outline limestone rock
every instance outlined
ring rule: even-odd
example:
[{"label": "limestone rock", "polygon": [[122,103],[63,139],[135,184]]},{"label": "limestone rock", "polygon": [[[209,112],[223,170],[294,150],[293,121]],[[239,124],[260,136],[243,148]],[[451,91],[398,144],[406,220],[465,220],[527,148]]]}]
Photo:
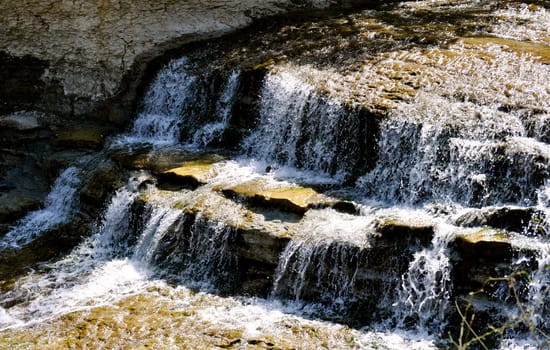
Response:
[{"label": "limestone rock", "polygon": [[[4,57],[0,57],[0,66],[8,67],[2,77],[7,91],[0,87],[0,96],[5,92],[18,98],[16,103],[29,105],[37,103],[65,115],[86,115],[119,92],[123,84],[123,76],[135,74],[143,68],[142,63],[185,43],[223,34],[250,24],[255,19],[302,7],[307,4],[314,5],[319,1],[306,1],[272,0],[260,2],[249,0],[243,1],[199,0],[185,1],[163,0],[152,3],[121,0],[97,3],[79,0],[72,2],[58,2],[25,0],[17,3],[5,2],[0,3],[0,52]],[[119,122],[129,115],[122,116],[113,108],[110,115],[97,116]],[[12,86],[18,93],[11,94]],[[11,69],[16,67],[25,69]]]},{"label": "limestone rock", "polygon": [[175,168],[164,171],[158,175],[159,181],[159,186],[163,187],[170,186],[177,186],[185,188],[194,188],[207,183],[209,179],[216,175],[216,158],[203,158],[205,159],[193,160],[186,162]]},{"label": "limestone rock", "polygon": [[424,244],[428,244],[432,240],[434,233],[434,222],[428,218],[412,217],[403,217],[395,215],[397,216],[388,216],[380,217],[375,220],[374,226],[375,234],[379,236],[382,239],[391,241],[396,240],[412,239],[420,241]]},{"label": "limestone rock", "polygon": [[309,208],[319,208],[328,207],[334,204],[336,200],[319,193],[312,188],[291,186],[287,187],[282,187],[278,184],[270,184],[265,181],[259,180],[255,180],[232,186],[219,188],[223,194],[231,198],[237,198],[254,205],[275,208],[285,211],[301,214],[305,213]]},{"label": "limestone rock", "polygon": [[103,146],[104,141],[110,132],[110,128],[92,125],[88,126],[81,126],[71,129],[59,130],[55,132],[53,143],[56,147],[62,148],[86,150],[100,150]]},{"label": "limestone rock", "polygon": [[528,226],[535,214],[543,215],[534,208],[530,207],[526,208],[516,207],[490,207],[492,208],[473,209],[462,215],[455,221],[457,225],[465,227],[487,226],[495,228],[519,232],[523,232]]}]

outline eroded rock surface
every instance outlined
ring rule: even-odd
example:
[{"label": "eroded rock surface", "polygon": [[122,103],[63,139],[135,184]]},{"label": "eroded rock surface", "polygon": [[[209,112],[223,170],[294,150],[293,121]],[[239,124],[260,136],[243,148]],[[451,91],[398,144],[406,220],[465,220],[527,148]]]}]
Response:
[{"label": "eroded rock surface", "polygon": [[[236,30],[249,24],[255,19],[307,6],[328,7],[330,1],[290,1],[286,0],[254,1],[180,1],[164,0],[153,3],[144,3],[124,0],[92,2],[82,1],[42,1],[4,2],[0,5],[1,18],[0,23],[0,74],[5,83],[0,90],[1,95],[15,97],[13,101],[3,101],[0,111],[16,108],[21,109],[36,104],[45,109],[66,115],[85,115],[95,112],[97,107],[123,89],[122,76],[144,69],[136,66],[148,61],[168,50],[189,42],[216,36]],[[107,115],[95,116],[117,122],[124,122],[129,112],[115,108]]]}]

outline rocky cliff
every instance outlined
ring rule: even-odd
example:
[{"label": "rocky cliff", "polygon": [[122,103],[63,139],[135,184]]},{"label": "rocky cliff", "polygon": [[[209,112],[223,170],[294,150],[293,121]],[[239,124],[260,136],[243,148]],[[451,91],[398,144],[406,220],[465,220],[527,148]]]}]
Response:
[{"label": "rocky cliff", "polygon": [[1,2],[0,8],[0,77],[4,83],[0,90],[0,113],[26,109],[38,109],[66,116],[90,116],[118,123],[124,122],[129,115],[124,103],[120,108],[101,109],[107,102],[123,89],[123,76],[139,74],[144,63],[168,50],[188,42],[221,35],[250,24],[254,19],[306,7],[326,7],[336,2],[318,0],[310,1],[271,0],[259,2],[250,0],[238,1],[204,1],[198,0],[184,1],[164,0],[152,2],[138,2],[126,0],[71,1],[63,0],[26,0],[18,2]]}]

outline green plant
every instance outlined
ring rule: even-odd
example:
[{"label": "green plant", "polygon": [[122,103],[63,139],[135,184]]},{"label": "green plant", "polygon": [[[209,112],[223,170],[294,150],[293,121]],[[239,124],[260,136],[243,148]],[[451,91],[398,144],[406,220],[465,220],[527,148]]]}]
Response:
[{"label": "green plant", "polygon": [[517,316],[506,320],[503,324],[497,327],[489,324],[486,331],[481,333],[474,329],[475,313],[471,312],[472,304],[468,302],[463,311],[455,299],[455,307],[461,321],[458,334],[456,340],[449,331],[449,338],[452,345],[458,350],[465,350],[474,345],[487,350],[491,347],[486,343],[488,339],[495,336],[503,336],[506,330],[511,330],[521,325],[525,326],[529,330],[533,343],[540,349],[546,349],[550,347],[550,337],[534,323],[532,318],[534,310],[529,309],[525,302],[521,300],[518,290],[518,279],[530,276],[524,271],[519,271],[507,277],[495,278],[490,278],[486,280],[482,288],[476,292],[471,292],[470,295],[474,295],[484,293],[486,286],[491,283],[498,282],[505,282],[510,290],[510,294],[513,298],[518,310]]}]

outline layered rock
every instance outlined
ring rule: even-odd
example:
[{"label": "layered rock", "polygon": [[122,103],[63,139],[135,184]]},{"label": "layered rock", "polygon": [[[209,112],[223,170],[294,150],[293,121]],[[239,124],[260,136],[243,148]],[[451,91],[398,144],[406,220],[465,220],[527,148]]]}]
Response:
[{"label": "layered rock", "polygon": [[[273,0],[260,3],[253,1],[188,1],[184,3],[168,0],[148,4],[122,0],[93,3],[82,1],[25,1],[17,4],[3,3],[0,7],[2,13],[0,38],[0,74],[4,82],[0,94],[3,98],[0,113],[24,109],[41,109],[67,116],[82,116],[92,114],[97,118],[119,123],[127,121],[133,101],[121,101],[120,107],[112,106],[102,109],[107,101],[126,88],[125,84],[136,85],[143,73],[143,64],[171,49],[179,47],[185,43],[218,36],[248,25],[255,19],[305,7],[327,7],[330,3],[326,1],[299,1]],[[132,76],[132,80],[123,80],[123,76]]]}]

